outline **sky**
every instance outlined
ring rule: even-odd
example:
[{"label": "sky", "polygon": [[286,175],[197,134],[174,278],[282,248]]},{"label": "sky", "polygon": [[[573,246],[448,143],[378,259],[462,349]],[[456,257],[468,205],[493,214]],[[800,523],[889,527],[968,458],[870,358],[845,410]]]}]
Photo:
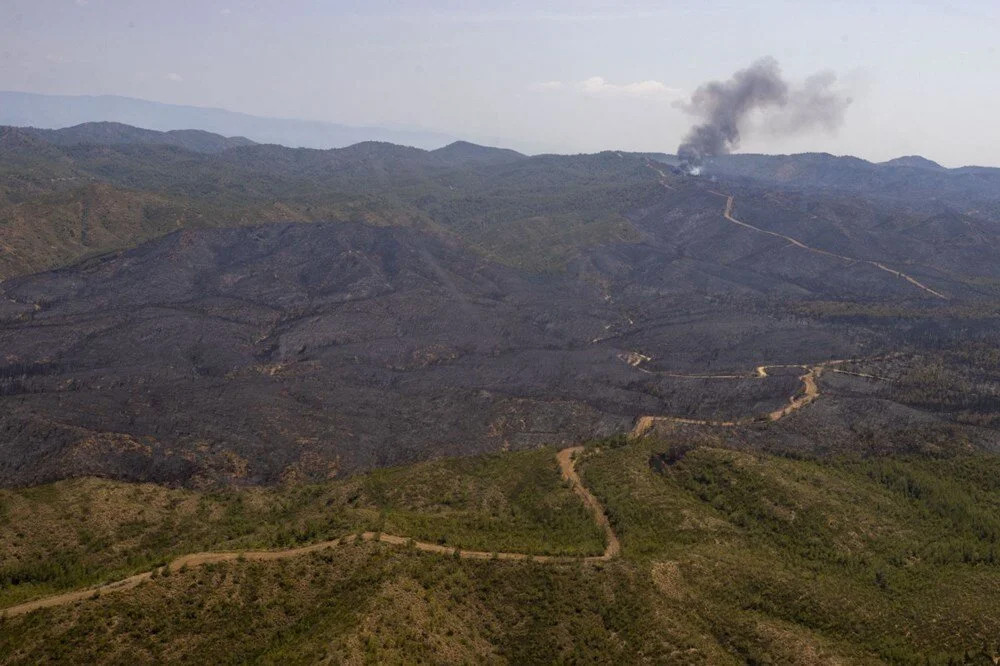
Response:
[{"label": "sky", "polygon": [[1000,166],[1000,36],[1000,1],[856,1],[652,2],[647,0],[556,2],[337,1],[295,0],[244,2],[229,0],[0,0],[0,90],[63,94],[116,94],[170,103],[217,107],[259,115],[430,130],[533,152],[591,152],[606,149],[673,152],[693,120],[677,104],[705,81],[724,78],[764,56],[776,58],[788,80],[799,81],[817,72],[834,71],[840,88],[853,99],[840,129],[785,136],[750,132],[738,151],[777,153],[823,151],[878,160],[918,153],[949,166],[976,164]]}]

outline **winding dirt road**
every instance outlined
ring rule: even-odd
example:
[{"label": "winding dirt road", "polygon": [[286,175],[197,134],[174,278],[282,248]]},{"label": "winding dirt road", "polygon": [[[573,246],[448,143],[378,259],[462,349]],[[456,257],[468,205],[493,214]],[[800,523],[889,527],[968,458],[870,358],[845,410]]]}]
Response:
[{"label": "winding dirt road", "polygon": [[[621,551],[620,542],[612,527],[604,509],[597,499],[584,485],[575,468],[576,456],[584,450],[583,445],[561,449],[556,457],[563,479],[569,482],[574,493],[581,499],[604,534],[606,545],[604,554],[593,556],[551,556],[512,552],[494,552],[465,550],[428,542],[418,541],[402,536],[371,532],[348,536],[290,549],[249,551],[203,552],[179,556],[164,567],[174,573],[183,567],[189,569],[212,563],[240,560],[253,561],[271,561],[296,557],[313,552],[335,548],[361,540],[411,547],[419,551],[469,559],[486,560],[530,561],[545,563],[583,562],[588,563],[604,562],[618,556]],[[105,594],[129,590],[153,578],[153,572],[147,571],[124,579],[88,588],[37,599],[0,610],[0,617],[11,617],[24,614],[38,609],[64,605],[98,597]]]},{"label": "winding dirt road", "polygon": [[[638,438],[650,431],[658,423],[671,423],[687,425],[700,425],[722,427],[734,427],[760,421],[777,421],[809,405],[819,397],[820,393],[817,380],[823,371],[834,366],[849,362],[849,359],[827,361],[812,366],[787,364],[761,365],[756,367],[753,374],[737,375],[730,374],[720,375],[657,373],[641,368],[638,364],[628,363],[644,372],[679,378],[704,379],[753,379],[768,378],[768,368],[800,368],[805,371],[799,378],[803,385],[802,390],[789,398],[788,404],[763,416],[751,417],[729,421],[718,421],[669,416],[643,416],[638,419],[630,434],[631,438]],[[634,352],[630,356],[649,360],[649,357]],[[839,372],[878,379],[878,377],[835,370]]]},{"label": "winding dirt road", "polygon": [[[765,415],[728,421],[723,421],[667,416],[640,416],[629,435],[634,438],[640,437],[648,432],[658,423],[664,422],[677,424],[733,427],[759,421],[777,421],[812,403],[820,396],[817,380],[820,374],[828,367],[840,373],[873,379],[883,379],[877,376],[834,369],[830,367],[841,364],[848,360],[834,360],[810,366],[802,365],[762,365],[755,367],[755,375],[731,374],[682,374],[651,371],[641,366],[652,358],[638,352],[630,352],[620,357],[624,362],[642,372],[677,378],[706,379],[732,379],[766,378],[768,368],[797,367],[806,371],[799,377],[803,384],[802,391],[790,397],[787,405]],[[792,237],[755,226],[733,217],[734,196],[713,190],[706,190],[711,194],[725,198],[723,216],[727,221],[755,232],[781,239],[800,249],[855,264],[867,264],[904,280],[921,290],[940,299],[947,299],[947,296],[923,284],[911,276],[876,261],[853,258],[810,246]],[[665,173],[647,160],[647,166],[659,175],[664,186],[669,187]]]},{"label": "winding dirt road", "polygon": [[[595,522],[604,534],[606,545],[604,553],[597,556],[550,556],[525,553],[465,550],[390,534],[366,532],[285,550],[202,552],[178,557],[163,567],[172,571],[214,563],[239,560],[254,561],[270,561],[291,558],[322,550],[332,549],[361,540],[411,547],[419,551],[467,559],[525,561],[548,563],[582,562],[591,563],[608,561],[620,555],[621,545],[601,504],[582,482],[575,468],[576,456],[585,449],[581,445],[560,450],[556,455],[561,474],[591,513]],[[798,367],[806,371],[799,378],[803,384],[803,390],[790,397],[788,404],[761,417],[753,417],[730,421],[716,421],[667,416],[644,416],[639,418],[629,436],[639,438],[660,422],[727,427],[732,427],[762,420],[777,421],[812,403],[820,396],[817,379],[823,370],[848,361],[836,360],[813,365],[759,365],[751,375],[729,374],[724,375],[659,373],[640,367],[651,358],[633,351],[621,359],[642,372],[680,378],[705,379],[732,379],[767,378],[769,368]],[[153,577],[153,572],[147,571],[110,583],[33,600],[0,610],[0,617],[12,617],[36,610],[96,598],[105,594],[130,590]],[[712,194],[727,198],[723,214],[726,220],[753,231],[780,238],[801,249],[853,263],[865,263],[904,279],[918,288],[941,299],[947,297],[903,273],[871,260],[860,260],[809,246],[794,238],[745,223],[732,216],[733,196],[710,190]],[[663,186],[672,189],[663,172],[648,165],[659,173]],[[847,374],[878,379],[875,375],[835,370]]]},{"label": "winding dirt road", "polygon": [[760,228],[735,218],[732,214],[734,202],[734,197],[714,190],[707,190],[711,193],[726,199],[723,216],[727,221],[756,232],[782,239],[794,246],[814,253],[831,257],[854,264],[859,263],[866,264],[888,273],[898,278],[902,278],[914,286],[938,298],[947,300],[947,296],[923,284],[911,276],[891,268],[877,261],[859,259],[835,253],[810,246],[792,237],[772,231]]},{"label": "winding dirt road", "polygon": [[[908,282],[917,288],[940,299],[948,300],[946,295],[927,286],[911,276],[889,267],[878,261],[853,258],[810,246],[792,237],[755,226],[735,218],[732,214],[734,203],[734,196],[713,190],[705,190],[712,194],[726,199],[723,212],[723,216],[727,221],[755,232],[772,236],[786,241],[790,244],[801,249],[818,254],[827,256],[854,264],[860,263],[869,265]],[[652,161],[646,160],[646,166],[658,174],[660,178],[660,184],[665,188],[672,190],[677,189],[669,184],[667,176],[661,169],[653,165]]]},{"label": "winding dirt road", "polygon": [[[561,449],[556,456],[561,474],[590,512],[595,522],[604,534],[606,546],[603,554],[594,556],[562,556],[534,555],[527,553],[466,550],[389,534],[368,532],[283,550],[201,552],[180,556],[164,567],[174,572],[182,568],[193,568],[212,563],[240,560],[253,561],[270,561],[296,557],[313,552],[336,548],[361,540],[415,548],[419,551],[476,560],[533,561],[543,563],[583,562],[588,563],[605,562],[620,555],[621,544],[602,505],[583,483],[576,469],[576,458],[584,449],[583,445]],[[787,405],[764,416],[730,421],[716,421],[667,416],[644,416],[639,418],[630,435],[639,438],[661,422],[681,424],[733,427],[761,420],[777,421],[810,404],[820,396],[817,378],[826,369],[849,361],[845,359],[829,361],[811,366],[780,364],[757,366],[752,374],[727,374],[723,375],[660,373],[666,376],[683,378],[736,379],[767,378],[769,368],[799,367],[806,371],[799,377],[803,384],[802,391],[791,397]],[[129,590],[153,578],[153,572],[147,571],[124,579],[84,589],[59,594],[30,601],[0,610],[0,616],[11,617],[44,608],[64,605],[95,598],[105,594]],[[658,374],[639,366],[652,359],[645,355],[633,353],[623,357],[624,362],[644,372]],[[835,372],[879,379],[877,376],[834,369]]]}]

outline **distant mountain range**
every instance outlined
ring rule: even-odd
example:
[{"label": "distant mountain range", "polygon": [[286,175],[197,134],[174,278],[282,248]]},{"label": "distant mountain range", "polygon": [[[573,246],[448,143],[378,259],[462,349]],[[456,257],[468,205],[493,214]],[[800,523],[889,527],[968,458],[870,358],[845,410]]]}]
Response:
[{"label": "distant mountain range", "polygon": [[86,123],[104,121],[163,131],[196,129],[228,136],[246,137],[254,142],[279,144],[287,146],[325,149],[346,146],[365,141],[382,141],[429,149],[441,147],[455,141],[455,137],[430,131],[393,129],[381,127],[359,127],[324,122],[260,117],[221,109],[169,104],[112,95],[89,96],[48,95],[0,90],[0,125],[25,126],[46,129],[62,128]]},{"label": "distant mountain range", "polygon": [[34,127],[19,128],[20,132],[30,137],[34,137],[59,146],[88,145],[169,145],[200,153],[217,153],[233,147],[258,145],[253,141],[244,137],[228,137],[201,130],[172,130],[164,132],[139,128],[116,122],[92,122],[59,129],[41,129]]}]

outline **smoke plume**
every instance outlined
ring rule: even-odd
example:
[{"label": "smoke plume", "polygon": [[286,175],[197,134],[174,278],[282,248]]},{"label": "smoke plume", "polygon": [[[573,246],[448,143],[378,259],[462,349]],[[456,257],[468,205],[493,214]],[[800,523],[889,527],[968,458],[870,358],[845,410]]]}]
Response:
[{"label": "smoke plume", "polygon": [[819,127],[832,132],[840,125],[845,111],[851,100],[835,89],[836,76],[828,71],[811,76],[800,87],[793,87],[783,79],[778,62],[772,58],[764,58],[739,71],[726,81],[715,81],[704,84],[695,91],[689,101],[678,104],[683,110],[704,120],[689,131],[677,151],[684,169],[696,173],[706,158],[729,153],[737,148],[749,116],[757,110],[763,114],[763,127],[773,134],[789,134]]}]

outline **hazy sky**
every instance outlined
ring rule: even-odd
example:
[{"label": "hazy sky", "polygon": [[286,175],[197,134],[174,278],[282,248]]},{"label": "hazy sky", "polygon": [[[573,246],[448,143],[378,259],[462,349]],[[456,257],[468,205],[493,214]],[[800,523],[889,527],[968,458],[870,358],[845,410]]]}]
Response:
[{"label": "hazy sky", "polygon": [[748,2],[464,2],[163,0],[0,0],[0,89],[63,94],[116,94],[174,103],[221,107],[255,114],[360,124],[420,127],[529,150],[592,151],[611,148],[673,152],[692,120],[673,104],[707,79],[722,78],[762,56],[775,56],[789,79],[801,79],[819,70],[833,70],[854,99],[840,132],[780,138],[761,135],[746,137],[741,150],[765,152],[827,151],[879,160],[918,152],[950,166],[972,163],[1000,165],[1000,1],[973,1],[787,2],[776,0]]}]

